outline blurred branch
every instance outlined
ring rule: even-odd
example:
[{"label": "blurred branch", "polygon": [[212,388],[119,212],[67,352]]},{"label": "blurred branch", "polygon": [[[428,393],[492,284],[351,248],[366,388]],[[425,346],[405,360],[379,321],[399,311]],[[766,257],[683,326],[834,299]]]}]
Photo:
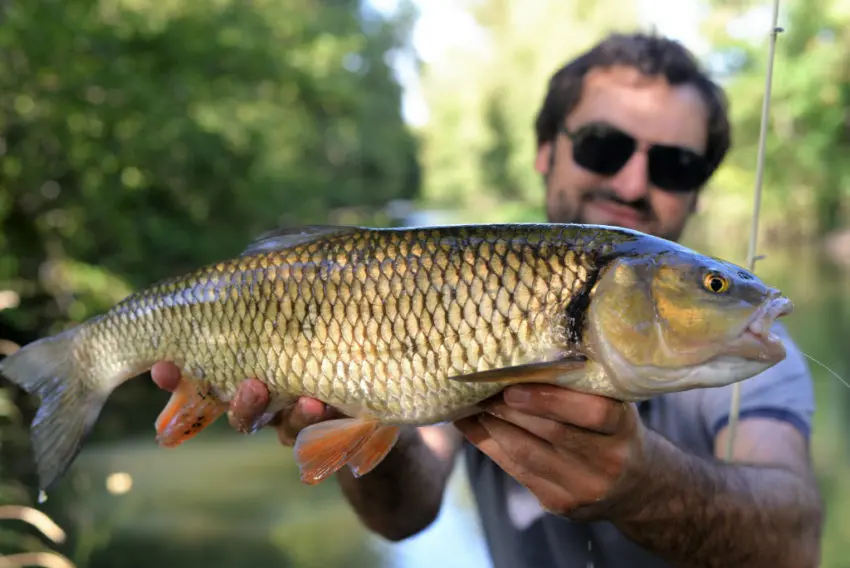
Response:
[{"label": "blurred branch", "polygon": [[35,527],[45,536],[57,544],[65,541],[66,535],[64,531],[48,516],[40,511],[30,507],[13,505],[0,506],[0,519],[11,519],[23,521]]},{"label": "blurred branch", "polygon": [[[66,538],[66,533],[47,515],[31,507],[14,505],[0,506],[0,519],[23,521],[38,529],[43,535],[55,543],[63,543]],[[0,556],[0,568],[15,568],[29,566],[42,566],[46,568],[76,568],[74,564],[66,557],[58,553],[50,551],[40,551],[38,552],[26,552]]]},{"label": "blurred branch", "polygon": [[40,566],[46,568],[77,568],[68,558],[58,553],[52,552],[33,552],[31,553],[21,553],[3,556],[0,556],[0,568],[21,568],[29,566]]}]

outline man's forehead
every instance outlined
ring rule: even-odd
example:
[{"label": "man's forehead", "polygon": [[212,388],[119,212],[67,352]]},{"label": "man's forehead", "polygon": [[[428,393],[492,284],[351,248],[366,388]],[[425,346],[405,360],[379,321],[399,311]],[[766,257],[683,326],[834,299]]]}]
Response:
[{"label": "man's forehead", "polygon": [[650,76],[645,74],[635,67],[628,65],[614,65],[609,67],[598,67],[589,70],[585,76],[584,85],[598,88],[613,85],[632,88],[647,87],[653,86],[662,88],[664,87],[671,88],[665,77],[661,75]]},{"label": "man's forehead", "polygon": [[631,66],[616,66],[590,70],[585,77],[580,100],[568,119],[570,127],[593,120],[606,120],[639,136],[657,142],[689,145],[700,151],[704,148],[707,131],[708,109],[697,88],[690,84],[671,86],[663,76],[648,76]]}]

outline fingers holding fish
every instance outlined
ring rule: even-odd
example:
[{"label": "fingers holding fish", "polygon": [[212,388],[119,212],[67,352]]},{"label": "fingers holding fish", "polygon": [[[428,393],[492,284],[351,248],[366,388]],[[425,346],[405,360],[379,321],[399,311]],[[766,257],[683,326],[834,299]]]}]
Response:
[{"label": "fingers holding fish", "polygon": [[231,404],[228,419],[233,428],[243,433],[250,433],[267,426],[275,428],[280,443],[286,446],[292,446],[299,432],[310,425],[331,418],[341,416],[318,399],[303,396],[296,399],[282,410],[275,413],[267,412],[270,398],[268,389],[259,379],[247,379],[241,383]]},{"label": "fingers holding fish", "polygon": [[[292,446],[299,432],[310,425],[340,413],[335,413],[319,400],[308,397],[299,397],[293,405],[281,412],[272,415],[266,412],[269,402],[269,390],[263,382],[252,377],[241,382],[229,406],[227,414],[229,424],[240,433],[253,433],[262,427],[269,426],[276,428],[280,442],[287,446]],[[154,364],[151,370],[152,380],[162,389],[173,393],[179,386],[181,379],[180,369],[172,362],[161,361]]]},{"label": "fingers holding fish", "polygon": [[[455,424],[468,441],[488,456],[498,465],[522,484],[528,487],[536,481],[546,478],[557,478],[559,472],[550,470],[553,463],[557,466],[561,463],[552,459],[552,446],[535,439],[519,428],[507,422],[483,414],[459,420]],[[551,484],[550,480],[544,483]]]},{"label": "fingers holding fish", "polygon": [[278,436],[280,443],[286,446],[293,446],[300,431],[307,427],[330,417],[330,409],[322,402],[314,398],[301,396],[292,405],[280,413],[280,421],[277,427]]},{"label": "fingers holding fish", "polygon": [[[536,438],[548,443],[560,457],[568,461],[580,462],[579,468],[592,470],[593,475],[616,480],[625,468],[631,442],[629,429],[625,429],[614,435],[602,434],[577,427],[573,424],[558,421],[514,409],[504,404],[496,404],[487,408],[492,417],[516,427],[527,438]],[[486,417],[489,425],[493,423],[491,417]],[[518,452],[524,452],[521,447]]]},{"label": "fingers holding fish", "polygon": [[486,405],[485,409],[488,414],[518,428],[526,434],[532,434],[536,437],[550,444],[557,449],[567,449],[570,454],[586,459],[592,459],[591,453],[598,452],[599,437],[607,435],[589,431],[569,424],[525,412],[512,408],[504,403],[498,402]]},{"label": "fingers holding fish", "polygon": [[[269,395],[268,390],[262,382],[256,379],[249,379],[242,382],[230,404],[227,414],[230,425],[239,432],[246,433],[254,431],[271,420],[269,416],[264,419],[263,414],[269,402]],[[174,393],[180,385],[182,376],[179,367],[170,361],[159,361],[154,364],[150,371],[152,379],[158,387],[168,392]]]},{"label": "fingers holding fish", "polygon": [[612,435],[618,432],[625,413],[625,404],[608,398],[575,391],[552,385],[519,385],[506,388],[503,394],[504,404],[511,408],[558,422],[572,425],[601,434]]},{"label": "fingers holding fish", "polygon": [[583,506],[597,502],[607,492],[607,485],[597,478],[574,457],[560,453],[553,445],[506,421],[489,415],[483,415],[457,422],[457,426],[468,440],[494,461],[500,467],[535,495],[544,508],[556,514],[567,515],[572,511]]},{"label": "fingers holding fish", "polygon": [[[523,410],[510,403],[495,400],[482,405],[486,413],[458,423],[458,427],[469,440],[507,472],[534,493],[548,510],[565,515],[593,504],[596,511],[603,511],[610,503],[600,506],[602,500],[618,500],[623,484],[634,484],[643,467],[642,432],[635,408],[600,397],[592,397],[557,388],[563,393],[551,393],[538,397],[524,397]],[[555,401],[550,405],[533,406],[534,400]],[[586,404],[576,404],[573,396]],[[608,411],[595,410],[601,408],[612,408]]]},{"label": "fingers holding fish", "polygon": [[243,381],[239,386],[230,404],[227,416],[231,427],[242,433],[247,433],[255,431],[262,425],[268,422],[269,418],[263,420],[265,411],[269,402],[269,393],[267,388],[260,380],[251,378]]},{"label": "fingers holding fish", "polygon": [[162,389],[169,392],[174,392],[178,386],[181,378],[181,373],[179,368],[173,363],[165,361],[158,361],[152,367],[150,372],[152,379],[157,386]]}]

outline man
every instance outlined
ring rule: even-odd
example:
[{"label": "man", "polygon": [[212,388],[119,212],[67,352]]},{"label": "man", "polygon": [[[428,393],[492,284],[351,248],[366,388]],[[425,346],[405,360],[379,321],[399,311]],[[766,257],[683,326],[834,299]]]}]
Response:
[{"label": "man", "polygon": [[[818,566],[821,509],[807,448],[814,405],[811,378],[799,353],[789,339],[787,361],[742,384],[741,419],[734,445],[735,465],[722,463],[732,388],[705,389],[661,396],[639,406],[543,385],[513,386],[487,405],[486,413],[451,425],[406,430],[394,451],[371,473],[357,480],[345,468],[336,476],[348,501],[368,528],[394,541],[418,533],[436,519],[456,453],[463,452],[494,564],[498,568],[574,566],[619,567],[693,566],[810,567]],[[553,222],[585,222],[626,226],[676,240],[696,206],[700,188],[721,162],[730,142],[724,96],[676,42],[640,34],[610,37],[554,74],[536,123],[538,144],[535,166],[545,179],[548,219]],[[231,405],[230,423],[248,432],[266,407],[268,394],[260,382],[248,380]],[[315,399],[302,398],[292,413],[275,421],[282,443],[290,445],[300,428],[334,414]],[[171,391],[180,377],[175,366],[163,362],[152,369],[155,382]]]}]

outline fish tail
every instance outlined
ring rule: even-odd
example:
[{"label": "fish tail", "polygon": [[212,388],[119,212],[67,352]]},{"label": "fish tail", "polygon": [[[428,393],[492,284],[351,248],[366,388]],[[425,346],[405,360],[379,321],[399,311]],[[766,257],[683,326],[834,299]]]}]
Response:
[{"label": "fish tail", "polygon": [[64,474],[79,452],[83,442],[90,432],[115,384],[100,383],[83,368],[74,354],[80,331],[86,326],[80,325],[57,335],[32,342],[0,361],[0,373],[29,393],[37,395],[41,400],[31,427],[31,438],[41,489],[46,491]]}]

